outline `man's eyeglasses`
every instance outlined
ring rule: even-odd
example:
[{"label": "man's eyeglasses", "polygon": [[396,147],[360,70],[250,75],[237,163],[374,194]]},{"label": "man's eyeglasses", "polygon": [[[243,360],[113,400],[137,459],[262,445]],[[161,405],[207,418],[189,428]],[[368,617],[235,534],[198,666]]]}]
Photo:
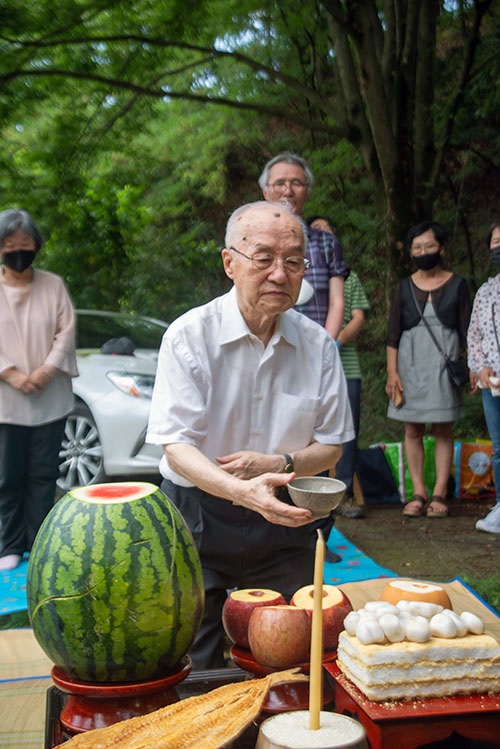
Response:
[{"label": "man's eyeglasses", "polygon": [[[252,256],[248,256],[235,248],[231,246],[229,249],[251,261],[254,269],[260,271],[269,269],[275,265],[279,258],[274,255],[266,253],[258,253]],[[285,270],[293,274],[302,274],[311,267],[311,262],[307,259],[301,257],[291,256],[282,260]]]},{"label": "man's eyeglasses", "polygon": [[292,190],[300,191],[308,187],[307,183],[305,183],[297,179],[291,180],[278,180],[272,184],[268,184],[267,186],[277,192],[283,192],[287,187]]}]

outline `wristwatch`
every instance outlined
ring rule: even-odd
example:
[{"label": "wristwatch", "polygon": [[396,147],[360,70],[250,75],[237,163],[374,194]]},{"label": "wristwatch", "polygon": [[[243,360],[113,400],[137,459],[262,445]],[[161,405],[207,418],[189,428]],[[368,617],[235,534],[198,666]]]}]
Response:
[{"label": "wristwatch", "polygon": [[287,473],[291,473],[294,472],[294,461],[292,457],[288,454],[282,454],[285,459],[285,465],[283,471],[283,472]]}]

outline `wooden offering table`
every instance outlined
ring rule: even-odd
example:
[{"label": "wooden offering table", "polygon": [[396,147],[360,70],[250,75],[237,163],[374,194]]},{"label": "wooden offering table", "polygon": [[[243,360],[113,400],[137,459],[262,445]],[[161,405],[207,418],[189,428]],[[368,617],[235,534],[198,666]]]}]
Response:
[{"label": "wooden offering table", "polygon": [[432,742],[447,739],[454,733],[471,740],[487,742],[492,745],[500,747],[500,695],[477,695],[388,702],[374,702],[365,697],[347,678],[333,662],[323,666],[335,681],[335,711],[358,719],[365,728],[371,749],[413,749]]},{"label": "wooden offering table", "polygon": [[[477,695],[377,703],[369,700],[344,675],[334,662],[323,665],[334,681],[334,711],[358,718],[365,728],[372,749],[413,749],[432,742],[443,741],[456,734],[472,741],[485,742],[492,746],[500,746],[500,693],[495,695]],[[500,641],[500,617],[475,593],[457,578],[449,583],[439,583],[449,595],[455,612],[470,611],[481,617],[485,624],[487,632]],[[339,586],[348,596],[355,609],[363,607],[367,601],[379,599],[388,580],[374,579]]]}]

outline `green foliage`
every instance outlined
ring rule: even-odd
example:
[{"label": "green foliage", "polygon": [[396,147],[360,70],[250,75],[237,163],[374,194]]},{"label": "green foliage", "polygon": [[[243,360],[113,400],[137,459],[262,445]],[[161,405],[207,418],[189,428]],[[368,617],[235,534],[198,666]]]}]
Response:
[{"label": "green foliage", "polygon": [[4,629],[25,628],[30,626],[29,618],[27,611],[21,611],[10,614],[5,614],[0,617],[0,630]]},{"label": "green foliage", "polygon": [[[149,182],[143,193],[144,210],[151,219],[143,234],[141,248],[138,244],[133,261],[133,273],[129,276],[124,301],[132,308],[147,309],[149,313],[171,320],[190,307],[200,304],[225,290],[228,284],[222,269],[220,252],[224,245],[225,224],[233,206],[258,197],[256,178],[249,191],[245,173],[248,169],[245,159],[250,149],[238,140],[243,136],[252,137],[252,117],[215,109],[209,119],[204,109],[177,102],[157,107],[158,119],[152,122],[147,133],[137,139],[137,147],[141,154],[141,163],[148,170]],[[180,141],[184,149],[179,150]]]},{"label": "green foliage", "polygon": [[[170,320],[228,288],[220,259],[227,217],[237,205],[260,197],[257,180],[265,160],[287,148],[308,158],[316,178],[306,213],[327,213],[336,225],[348,263],[359,273],[372,305],[360,346],[364,378],[362,438],[364,445],[400,436],[400,426],[386,420],[385,375],[385,342],[387,313],[393,278],[388,262],[386,196],[370,170],[357,129],[350,126],[326,9],[343,3],[297,1],[271,3],[254,0],[136,0],[132,2],[69,0],[54,19],[52,4],[8,1],[2,5],[4,26],[0,60],[0,207],[24,206],[39,220],[48,241],[39,261],[64,277],[77,306],[134,311]],[[457,104],[448,149],[444,154],[433,218],[443,221],[451,232],[446,254],[451,268],[466,275],[473,291],[488,274],[483,238],[495,210],[500,185],[498,116],[500,59],[497,52],[498,11],[494,9],[483,19],[472,72]],[[446,126],[477,3],[443,6],[437,28],[434,116],[438,148],[440,130]],[[464,436],[485,434],[479,398],[467,402],[467,416],[456,428]],[[201,104],[193,96],[232,103],[232,107]],[[406,188],[399,192],[409,207],[414,198]],[[45,75],[52,67],[59,75]]]},{"label": "green foliage", "polygon": [[491,576],[480,579],[467,576],[463,577],[464,582],[476,592],[500,615],[500,573],[495,572]]}]

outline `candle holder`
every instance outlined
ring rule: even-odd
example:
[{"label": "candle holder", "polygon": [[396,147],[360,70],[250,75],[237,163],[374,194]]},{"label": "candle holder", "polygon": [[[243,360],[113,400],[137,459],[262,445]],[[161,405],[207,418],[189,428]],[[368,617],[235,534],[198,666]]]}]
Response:
[{"label": "candle holder", "polygon": [[[309,707],[309,681],[302,682],[285,682],[272,687],[268,693],[262,707],[262,712],[272,714],[294,710],[303,710]],[[249,650],[233,645],[230,650],[231,658],[237,666],[248,673],[252,678],[265,676],[281,669],[264,666],[256,662]],[[323,707],[332,702],[334,697],[334,688],[327,673],[323,670]],[[336,657],[336,651],[323,653],[323,663],[333,662]],[[308,674],[310,669],[310,662],[296,664],[296,667],[301,669],[304,673]]]},{"label": "candle holder", "polygon": [[329,712],[320,712],[320,727],[317,731],[309,729],[305,711],[299,711],[275,716],[268,718],[260,725],[258,737],[255,749],[286,749],[316,747],[320,749],[369,749],[365,731],[361,723],[349,717]]},{"label": "candle holder", "polygon": [[107,727],[119,721],[145,714],[180,700],[175,687],[185,679],[191,671],[192,663],[188,655],[182,659],[179,669],[159,679],[137,682],[111,683],[92,683],[67,676],[63,669],[54,665],[51,672],[52,680],[59,690],[69,695],[61,712],[60,719],[61,724],[72,733],[82,733],[93,729]]}]

